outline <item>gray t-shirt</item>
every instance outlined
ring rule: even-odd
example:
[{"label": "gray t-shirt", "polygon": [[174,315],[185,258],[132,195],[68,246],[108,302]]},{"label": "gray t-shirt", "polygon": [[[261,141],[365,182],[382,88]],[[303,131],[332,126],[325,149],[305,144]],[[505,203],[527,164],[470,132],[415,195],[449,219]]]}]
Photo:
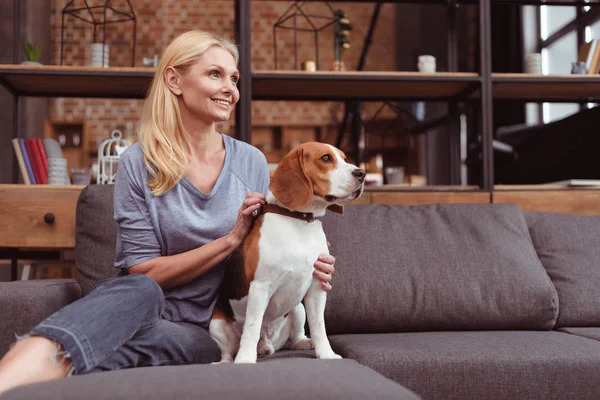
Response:
[{"label": "gray t-shirt", "polygon": [[[173,255],[189,251],[228,234],[234,226],[239,208],[248,192],[268,193],[269,173],[265,157],[257,148],[222,134],[226,150],[224,166],[211,193],[206,194],[197,189],[188,178],[184,177],[167,193],[159,197],[153,196],[147,182],[150,176],[146,168],[141,147],[135,143],[122,154],[115,182],[114,201],[114,217],[118,224],[115,268],[125,269],[156,257]],[[191,282],[165,291],[166,306],[162,316],[167,320],[189,322],[208,327],[224,272],[224,264],[221,263]]]}]

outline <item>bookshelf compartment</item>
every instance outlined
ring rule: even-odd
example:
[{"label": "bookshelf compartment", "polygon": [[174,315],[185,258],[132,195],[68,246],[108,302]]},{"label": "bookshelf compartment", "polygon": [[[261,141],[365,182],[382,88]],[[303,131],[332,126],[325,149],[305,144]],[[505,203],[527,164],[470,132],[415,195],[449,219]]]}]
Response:
[{"label": "bookshelf compartment", "polygon": [[67,167],[70,174],[71,168],[90,168],[89,136],[86,121],[65,121],[47,120],[45,123],[45,137],[55,139],[60,145],[63,153],[63,157],[67,160]]}]

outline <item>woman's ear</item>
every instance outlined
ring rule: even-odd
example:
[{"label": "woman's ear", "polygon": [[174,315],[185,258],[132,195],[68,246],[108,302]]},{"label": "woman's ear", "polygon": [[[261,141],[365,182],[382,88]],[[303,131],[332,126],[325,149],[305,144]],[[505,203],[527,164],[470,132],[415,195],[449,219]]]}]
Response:
[{"label": "woman's ear", "polygon": [[164,79],[165,83],[174,95],[181,95],[182,92],[181,87],[181,77],[179,73],[171,66],[165,70]]}]

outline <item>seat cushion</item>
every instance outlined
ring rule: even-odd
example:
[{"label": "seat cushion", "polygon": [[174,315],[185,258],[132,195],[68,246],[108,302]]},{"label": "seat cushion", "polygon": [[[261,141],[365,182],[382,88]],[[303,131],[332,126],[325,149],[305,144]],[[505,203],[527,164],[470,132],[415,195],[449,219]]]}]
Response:
[{"label": "seat cushion", "polygon": [[492,400],[519,399],[524,400],[545,399],[600,399],[600,342],[560,332],[546,331],[480,331],[475,332],[435,332],[347,335],[337,335],[330,338],[333,349],[344,357],[352,358],[409,388],[425,399],[483,399]]},{"label": "seat cushion", "polygon": [[267,361],[252,365],[239,365],[231,364],[154,367],[96,373],[18,388],[7,393],[2,399],[8,400],[40,398],[61,400],[100,399],[110,400],[151,399],[210,399],[219,400],[260,399],[309,399],[313,400],[346,399],[377,399],[414,400],[420,398],[402,386],[351,360],[328,360],[280,359]]},{"label": "seat cushion", "polygon": [[326,325],[329,333],[364,333],[443,330],[544,329],[550,329],[554,324],[558,311],[556,292],[533,247],[523,215],[517,205],[503,204],[439,204],[422,206],[366,205],[347,206],[343,216],[328,213],[323,221],[324,230],[331,244],[330,252],[336,257],[336,271],[333,278],[334,289],[328,296],[326,311]]},{"label": "seat cushion", "polygon": [[76,255],[77,279],[85,295],[91,291],[96,283],[106,278],[116,275],[117,271],[114,267],[116,244],[117,225],[113,215],[113,185],[88,185],[81,193],[78,201],[76,213],[76,235],[75,239]]},{"label": "seat cushion", "polygon": [[600,217],[594,216],[578,216],[562,214],[531,212],[526,212],[525,216],[533,243],[537,252],[538,256],[557,290],[559,301],[559,312],[556,327],[589,327],[600,326],[600,297],[597,292],[600,287]]},{"label": "seat cushion", "polygon": [[587,338],[594,340],[600,341],[600,327],[564,327],[558,329],[558,331],[567,333]]}]

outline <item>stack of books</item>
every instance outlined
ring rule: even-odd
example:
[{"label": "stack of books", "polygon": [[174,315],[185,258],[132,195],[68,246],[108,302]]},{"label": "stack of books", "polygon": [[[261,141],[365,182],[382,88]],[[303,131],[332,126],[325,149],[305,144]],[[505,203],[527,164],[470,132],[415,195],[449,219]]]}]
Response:
[{"label": "stack of books", "polygon": [[13,146],[18,162],[21,173],[25,184],[48,184],[48,157],[62,157],[62,151],[59,144],[53,139],[48,138],[44,139],[36,138],[30,139],[16,138],[12,140]]}]

